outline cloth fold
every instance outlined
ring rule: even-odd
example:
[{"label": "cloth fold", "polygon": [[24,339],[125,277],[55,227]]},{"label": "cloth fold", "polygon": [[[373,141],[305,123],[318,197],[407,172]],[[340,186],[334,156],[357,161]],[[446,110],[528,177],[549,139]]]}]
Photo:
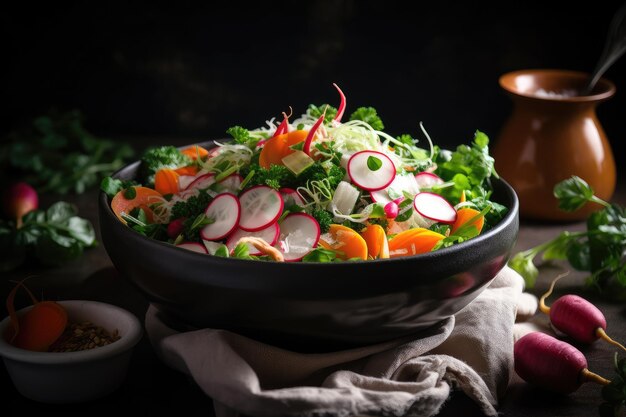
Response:
[{"label": "cloth fold", "polygon": [[146,330],[157,353],[167,365],[191,376],[202,390],[214,400],[216,416],[223,417],[243,414],[254,416],[314,416],[321,415],[344,416],[362,415],[381,416],[431,416],[437,414],[453,389],[459,389],[475,401],[486,415],[495,416],[498,398],[506,390],[513,361],[514,324],[518,308],[526,314],[533,308],[527,297],[522,297],[523,279],[506,266],[476,299],[456,315],[417,335],[370,346],[330,353],[308,354],[289,351],[265,344],[225,330],[208,329],[179,333],[160,321],[156,308],[151,306],[146,315]]}]

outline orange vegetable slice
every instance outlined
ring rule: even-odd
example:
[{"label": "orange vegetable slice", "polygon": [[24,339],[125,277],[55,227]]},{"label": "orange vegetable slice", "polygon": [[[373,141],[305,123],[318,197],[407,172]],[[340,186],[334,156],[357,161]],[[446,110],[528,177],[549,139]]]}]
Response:
[{"label": "orange vegetable slice", "polygon": [[366,242],[360,234],[351,228],[337,224],[331,224],[328,233],[331,237],[327,239],[320,238],[319,243],[323,248],[337,252],[337,257],[344,260],[356,258],[366,260],[368,255],[368,247]]},{"label": "orange vegetable slice", "polygon": [[174,170],[176,173],[182,176],[184,175],[189,176],[194,176],[198,173],[199,169],[197,166],[193,165],[189,165],[184,167],[178,168]]},{"label": "orange vegetable slice", "polygon": [[181,152],[182,153],[187,156],[193,160],[197,160],[198,158],[202,159],[206,159],[209,154],[208,150],[198,145],[192,145],[192,146],[182,149]]},{"label": "orange vegetable slice", "polygon": [[155,173],[155,190],[163,195],[170,194],[174,194],[179,192],[179,174],[175,171],[171,169],[161,169]]},{"label": "orange vegetable slice", "polygon": [[391,258],[406,256],[410,256],[422,253],[430,252],[440,240],[444,239],[444,236],[428,229],[420,228],[414,228],[399,233],[389,241],[389,254]]},{"label": "orange vegetable slice", "polygon": [[361,231],[361,235],[366,242],[369,256],[374,259],[382,259],[389,258],[389,249],[387,237],[384,228],[376,223],[372,225],[368,225],[365,229]]},{"label": "orange vegetable slice", "polygon": [[[466,207],[467,208],[460,208],[457,212],[457,218],[451,228],[451,235],[462,226],[468,223],[471,219],[480,214],[480,212],[474,209]],[[477,228],[479,234],[484,226],[484,216],[480,216],[471,223],[473,225]]]},{"label": "orange vegetable slice", "polygon": [[283,165],[282,159],[295,151],[289,147],[304,141],[306,139],[308,132],[303,130],[298,130],[273,137],[266,141],[259,156],[259,165],[265,169],[269,169],[271,165]]},{"label": "orange vegetable slice", "polygon": [[157,191],[148,187],[134,186],[135,196],[131,199],[127,199],[125,195],[126,190],[122,190],[114,196],[111,202],[111,208],[121,222],[126,224],[126,222],[122,216],[122,212],[127,214],[133,209],[138,207],[143,209],[145,211],[149,221],[153,221],[153,213],[149,206],[151,204],[165,201],[161,194]]}]

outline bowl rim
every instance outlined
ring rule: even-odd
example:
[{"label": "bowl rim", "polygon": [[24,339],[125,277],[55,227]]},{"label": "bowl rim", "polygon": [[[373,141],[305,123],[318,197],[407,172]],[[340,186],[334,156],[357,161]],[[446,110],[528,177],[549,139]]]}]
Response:
[{"label": "bowl rim", "polygon": [[[63,300],[57,302],[64,306],[79,308],[88,305],[101,309],[106,314],[124,318],[128,320],[129,328],[126,334],[120,335],[120,339],[110,344],[91,349],[73,352],[44,352],[32,351],[15,347],[5,340],[4,333],[10,322],[10,317],[7,317],[0,322],[0,356],[17,361],[49,365],[63,365],[101,360],[116,356],[133,348],[142,338],[143,332],[139,319],[132,313],[116,305],[90,300]],[[17,311],[18,314],[30,310],[34,306],[28,306]]]},{"label": "bowl rim", "polygon": [[498,82],[501,88],[510,94],[535,100],[568,103],[575,103],[596,102],[605,100],[613,96],[616,91],[616,85],[610,80],[603,77],[599,79],[594,90],[600,88],[602,89],[597,93],[585,95],[559,98],[544,97],[528,92],[524,92],[510,86],[511,83],[520,76],[543,76],[562,79],[580,81],[587,81],[591,74],[585,72],[562,69],[538,68],[533,69],[522,69],[508,72],[503,74],[499,77]]},{"label": "bowl rim", "polygon": [[[121,223],[110,207],[109,198],[102,190],[99,191],[98,204],[101,209],[99,214],[105,213],[109,220],[113,220],[116,228],[122,228],[137,235],[137,237],[142,238],[147,244],[159,247],[167,247],[178,252],[182,256],[190,256],[192,260],[201,258],[218,259],[226,265],[239,265],[252,262],[266,264],[271,263],[276,268],[288,268],[292,271],[302,268],[336,268],[340,265],[370,265],[374,264],[410,262],[416,259],[425,260],[451,256],[472,246],[484,243],[505,230],[514,222],[518,221],[519,205],[519,199],[513,187],[501,177],[492,177],[491,181],[501,183],[507,196],[511,203],[507,213],[502,220],[491,229],[467,241],[455,244],[449,247],[426,253],[395,258],[351,261],[347,262],[273,262],[233,258],[218,257],[208,254],[198,253],[177,247],[169,243],[147,237],[135,232],[125,225]],[[178,146],[179,150],[190,146],[197,145],[210,149],[217,146],[216,142],[223,143],[231,139],[215,139]],[[115,171],[111,176],[118,179],[121,173],[127,170],[137,169],[141,160],[136,160]],[[102,228],[104,223],[100,219],[99,223]]]}]

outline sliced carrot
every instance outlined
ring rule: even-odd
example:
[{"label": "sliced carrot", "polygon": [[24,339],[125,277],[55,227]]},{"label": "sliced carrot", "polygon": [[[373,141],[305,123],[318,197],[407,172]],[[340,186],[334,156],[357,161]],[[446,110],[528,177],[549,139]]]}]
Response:
[{"label": "sliced carrot", "polygon": [[122,190],[114,196],[111,202],[111,208],[121,222],[126,224],[126,221],[122,218],[122,213],[128,214],[129,212],[135,208],[141,208],[145,211],[149,221],[153,221],[153,213],[149,206],[151,204],[165,201],[162,195],[157,191],[148,187],[134,186],[135,196],[131,199],[127,199],[125,195],[127,190]]},{"label": "sliced carrot", "polygon": [[[68,319],[66,310],[58,303],[51,301],[38,302],[37,300],[28,289],[21,280],[11,292],[7,298],[7,307],[11,320],[12,326],[8,328],[4,336],[7,341],[17,347],[23,349],[37,351],[46,351],[63,333],[67,325]],[[34,305],[29,311],[18,317],[15,311],[14,304],[15,295],[19,287],[24,288],[29,294]]]},{"label": "sliced carrot", "polygon": [[430,230],[422,228],[414,228],[399,233],[389,241],[389,254],[391,258],[414,255],[422,253],[430,252],[440,240],[442,240],[445,236]]},{"label": "sliced carrot", "polygon": [[209,154],[208,150],[198,145],[192,145],[192,146],[182,149],[181,152],[182,153],[187,156],[193,160],[197,160],[198,158],[202,159],[206,159],[206,158]]},{"label": "sliced carrot", "polygon": [[189,176],[194,176],[198,173],[199,169],[196,165],[188,165],[190,166],[181,167],[174,170],[176,173],[182,176],[184,175]]},{"label": "sliced carrot", "polygon": [[363,237],[356,231],[348,227],[337,224],[331,224],[328,233],[331,235],[328,241],[322,238],[321,237],[319,243],[323,248],[335,251],[337,253],[337,257],[344,260],[356,258],[366,260],[368,255],[368,249],[367,244]]},{"label": "sliced carrot", "polygon": [[368,225],[365,229],[361,231],[361,235],[366,242],[369,256],[374,259],[379,259],[389,258],[389,249],[387,237],[384,228],[376,223],[372,225]]},{"label": "sliced carrot", "polygon": [[273,137],[266,141],[259,156],[259,165],[265,169],[269,169],[271,165],[283,165],[282,159],[295,151],[289,147],[304,141],[307,137],[308,131],[301,130],[297,130],[291,132]]},{"label": "sliced carrot", "polygon": [[[462,226],[464,225],[480,214],[480,212],[476,210],[471,208],[465,207],[457,210],[457,218],[451,228],[451,235]],[[484,224],[484,216],[480,216],[474,220],[470,223],[477,228],[479,234],[482,229]]]},{"label": "sliced carrot", "polygon": [[161,169],[156,172],[155,177],[155,190],[163,195],[170,194],[174,194],[179,192],[179,184],[178,180],[180,175],[175,171],[171,169]]}]

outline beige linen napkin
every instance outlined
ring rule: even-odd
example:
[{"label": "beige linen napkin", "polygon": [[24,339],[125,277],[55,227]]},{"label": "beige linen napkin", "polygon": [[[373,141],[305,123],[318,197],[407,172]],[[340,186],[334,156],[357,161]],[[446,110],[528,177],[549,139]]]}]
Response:
[{"label": "beige linen napkin", "polygon": [[506,266],[480,296],[455,316],[417,335],[376,345],[330,353],[306,354],[284,350],[223,330],[207,329],[178,333],[160,321],[156,309],[151,306],[146,315],[146,330],[155,349],[166,364],[191,376],[203,391],[214,400],[217,417],[244,415],[259,416],[315,416],[320,415],[343,416],[431,416],[437,414],[452,389],[460,389],[477,403],[486,415],[496,416],[497,397],[502,395],[508,383],[513,359],[514,324],[519,300],[526,302],[518,308],[526,314],[534,307],[522,294],[523,279]]}]

